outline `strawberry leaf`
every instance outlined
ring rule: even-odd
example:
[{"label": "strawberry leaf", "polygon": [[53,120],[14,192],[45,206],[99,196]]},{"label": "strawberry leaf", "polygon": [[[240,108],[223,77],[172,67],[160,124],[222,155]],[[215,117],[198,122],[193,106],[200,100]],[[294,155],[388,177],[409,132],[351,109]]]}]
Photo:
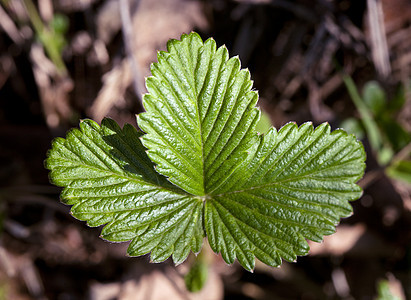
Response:
[{"label": "strawberry leaf", "polygon": [[212,250],[220,253],[227,263],[233,263],[236,258],[247,271],[254,268],[256,258],[271,266],[279,266],[283,260],[294,261],[298,255],[306,255],[309,249],[306,240],[321,241],[324,235],[332,234],[340,219],[353,213],[349,201],[360,198],[362,191],[356,183],[363,175],[365,166],[365,154],[362,144],[342,130],[332,131],[327,123],[314,128],[309,122],[300,126],[290,123],[278,130],[271,128],[266,135],[257,135],[255,127],[261,113],[256,107],[257,93],[251,90],[252,84],[248,70],[241,70],[238,57],[229,59],[226,47],[217,48],[214,40],[203,41],[195,32],[168,43],[168,52],[158,52],[158,62],[152,65],[152,76],[146,79],[148,92],[144,97],[145,112],[138,116],[138,125],[145,133],[139,132],[129,124],[122,129],[112,120],[104,119],[101,127],[93,121],[85,120],[64,139],[58,138],[54,141],[46,162],[52,183],[64,187],[61,197],[66,204],[73,205],[71,211],[76,218],[87,221],[90,226],[106,225],[102,231],[102,237],[111,241],[131,241],[128,251],[133,256],[151,253],[151,261],[162,261],[172,256],[175,263],[184,262],[190,251],[199,252],[206,235]]}]

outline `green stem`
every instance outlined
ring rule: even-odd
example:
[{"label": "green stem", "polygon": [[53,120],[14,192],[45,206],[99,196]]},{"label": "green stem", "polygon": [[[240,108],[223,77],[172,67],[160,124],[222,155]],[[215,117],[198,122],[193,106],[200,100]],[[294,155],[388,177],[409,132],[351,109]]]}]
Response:
[{"label": "green stem", "polygon": [[24,4],[26,8],[29,18],[32,24],[37,35],[42,43],[45,50],[49,57],[60,73],[62,75],[66,74],[67,70],[63,60],[59,51],[54,41],[54,34],[50,30],[50,29],[45,26],[39,15],[35,6],[31,0],[24,0]]},{"label": "green stem", "polygon": [[351,98],[360,114],[370,143],[372,148],[376,151],[380,150],[382,146],[382,141],[377,124],[376,124],[372,115],[368,109],[366,105],[359,94],[355,84],[350,76],[343,74],[343,80],[346,86]]}]

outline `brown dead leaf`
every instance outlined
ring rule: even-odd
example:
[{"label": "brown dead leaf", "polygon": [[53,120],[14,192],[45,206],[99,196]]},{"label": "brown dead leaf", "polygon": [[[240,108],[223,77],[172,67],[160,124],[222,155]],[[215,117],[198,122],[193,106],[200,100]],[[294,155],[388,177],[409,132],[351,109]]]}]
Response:
[{"label": "brown dead leaf", "polygon": [[310,255],[328,255],[339,256],[348,254],[355,256],[382,256],[386,255],[389,256],[395,253],[396,248],[392,245],[388,244],[380,237],[367,230],[364,224],[359,223],[355,225],[341,225],[337,227],[336,233],[329,236],[324,237],[324,241],[320,243],[309,241],[310,251]]},{"label": "brown dead leaf", "polygon": [[[133,80],[138,80],[135,84],[138,88],[139,97],[146,92],[144,84],[144,78],[150,75],[150,64],[156,60],[156,54],[158,50],[165,50],[167,41],[171,38],[180,38],[181,34],[190,32],[196,29],[206,29],[208,24],[203,7],[202,1],[170,0],[166,1],[160,0],[141,0],[138,4],[137,9],[132,18],[132,39],[133,57],[124,58],[123,61],[106,74],[103,85],[90,111],[91,116],[98,121],[108,114],[113,107],[119,104],[119,99],[123,99],[126,89],[133,84]],[[132,70],[130,59],[134,59],[136,63],[136,70]],[[105,36],[101,39],[110,39]],[[138,77],[134,72],[138,73]]]}]

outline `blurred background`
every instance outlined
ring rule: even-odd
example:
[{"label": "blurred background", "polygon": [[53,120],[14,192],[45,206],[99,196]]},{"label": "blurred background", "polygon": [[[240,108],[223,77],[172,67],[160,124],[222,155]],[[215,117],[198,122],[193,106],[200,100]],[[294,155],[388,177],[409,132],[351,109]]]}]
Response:
[{"label": "blurred background", "polygon": [[[0,299],[207,299],[411,299],[411,101],[410,97],[411,59],[411,2],[407,0],[208,0],[0,0]],[[310,256],[298,258],[297,263],[284,263],[281,268],[271,268],[257,262],[255,273],[249,273],[236,264],[228,266],[205,245],[203,265],[192,268],[193,258],[176,268],[168,261],[162,264],[149,264],[149,257],[129,258],[125,256],[127,244],[111,244],[98,239],[100,228],[91,228],[70,216],[68,207],[59,202],[60,189],[50,185],[43,161],[54,137],[63,136],[83,118],[91,118],[99,122],[106,115],[121,123],[136,124],[135,114],[142,111],[141,95],[145,92],[144,77],[149,76],[149,65],[156,60],[156,51],[165,49],[166,41],[194,30],[204,38],[214,37],[218,45],[226,44],[231,56],[239,55],[243,67],[248,67],[260,96],[259,105],[263,111],[262,132],[271,124],[278,128],[292,120],[299,124],[311,120],[316,124],[328,122],[335,128],[342,127],[362,140],[367,151],[367,171],[360,184],[364,189],[364,197],[352,203],[355,215],[342,221],[334,235],[326,237],[323,244],[311,243]],[[189,271],[191,280],[205,284],[200,292],[188,292],[184,283]]]}]

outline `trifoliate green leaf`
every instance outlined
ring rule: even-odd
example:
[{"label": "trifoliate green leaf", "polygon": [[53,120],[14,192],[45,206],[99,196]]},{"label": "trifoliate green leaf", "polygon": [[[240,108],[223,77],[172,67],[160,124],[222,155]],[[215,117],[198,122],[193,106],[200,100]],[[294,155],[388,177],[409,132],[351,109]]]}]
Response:
[{"label": "trifoliate green leaf", "polygon": [[200,252],[203,238],[202,220],[203,202],[197,198],[190,196],[171,184],[154,170],[153,163],[149,160],[139,139],[141,135],[134,127],[126,124],[122,130],[113,120],[104,119],[101,127],[91,120],[81,121],[80,130],[74,129],[68,133],[66,139],[58,138],[54,141],[46,162],[46,167],[51,170],[50,177],[53,183],[64,188],[61,197],[66,204],[73,205],[71,211],[74,217],[87,221],[89,226],[97,226],[107,224],[102,231],[102,238],[117,242],[132,240],[128,250],[129,255],[137,256],[151,252],[151,261],[163,261],[171,255],[176,263],[183,262],[191,251]]},{"label": "trifoliate green leaf", "polygon": [[138,124],[146,134],[140,133],[127,124],[122,130],[112,120],[104,120],[101,127],[89,120],[82,122],[79,130],[75,129],[68,134],[66,139],[56,139],[47,161],[53,183],[65,187],[61,199],[72,206],[73,216],[86,221],[92,226],[107,224],[102,233],[104,238],[113,241],[132,240],[129,249],[130,255],[140,255],[150,252],[152,261],[162,261],[172,255],[175,262],[182,262],[191,251],[199,252],[205,234],[213,250],[220,253],[228,264],[237,259],[244,268],[250,270],[254,268],[256,258],[271,266],[279,266],[283,259],[291,261],[308,252],[307,239],[321,241],[323,236],[333,233],[340,218],[351,215],[350,201],[359,198],[362,190],[354,183],[363,176],[365,155],[362,145],[354,137],[341,130],[331,132],[329,124],[323,124],[315,129],[308,123],[298,127],[291,122],[279,130],[272,129],[265,135],[257,134],[255,127],[260,115],[256,105],[257,93],[251,90],[252,84],[248,70],[241,70],[238,57],[229,59],[226,47],[217,48],[213,39],[203,42],[197,34],[191,33],[168,43],[168,52],[159,52],[158,63],[152,64],[152,76],[146,82],[149,93],[144,96],[145,113],[139,115]]}]

